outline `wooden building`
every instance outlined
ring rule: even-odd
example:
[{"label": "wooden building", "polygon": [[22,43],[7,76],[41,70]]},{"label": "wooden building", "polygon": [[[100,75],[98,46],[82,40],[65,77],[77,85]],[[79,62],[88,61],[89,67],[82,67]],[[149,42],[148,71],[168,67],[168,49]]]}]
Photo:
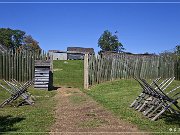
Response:
[{"label": "wooden building", "polygon": [[94,51],[94,49],[93,48],[89,48],[75,47],[69,47],[68,46],[67,51],[55,50],[50,50],[48,51],[50,56],[52,56],[53,60],[82,60],[84,59],[84,55],[87,54],[91,54],[89,55],[95,54]]},{"label": "wooden building", "polygon": [[52,70],[53,72],[52,65],[52,61],[50,60],[45,60],[47,61],[41,60],[36,60],[35,63],[35,77],[34,88],[43,89],[51,89],[51,88],[53,84],[53,75]]},{"label": "wooden building", "polygon": [[94,49],[93,48],[89,48],[75,47],[68,47],[67,50],[67,59],[70,60],[83,60],[84,59],[84,55],[87,54],[91,54],[89,55],[95,54],[94,51]]},{"label": "wooden building", "polygon": [[52,56],[53,60],[67,60],[67,52],[66,51],[56,50],[50,50],[48,51],[50,56]]}]

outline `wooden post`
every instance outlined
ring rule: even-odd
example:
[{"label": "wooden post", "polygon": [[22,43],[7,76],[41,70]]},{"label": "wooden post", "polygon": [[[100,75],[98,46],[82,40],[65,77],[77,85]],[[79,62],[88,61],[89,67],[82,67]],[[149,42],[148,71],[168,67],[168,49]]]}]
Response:
[{"label": "wooden post", "polygon": [[88,54],[85,54],[84,59],[84,89],[88,89],[89,82],[88,81],[88,77],[89,79],[88,74]]}]

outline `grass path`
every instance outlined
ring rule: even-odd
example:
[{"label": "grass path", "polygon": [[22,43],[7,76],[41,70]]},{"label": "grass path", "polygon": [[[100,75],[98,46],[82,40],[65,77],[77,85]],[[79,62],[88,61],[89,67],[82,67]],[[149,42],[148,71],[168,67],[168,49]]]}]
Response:
[{"label": "grass path", "polygon": [[118,119],[91,98],[87,95],[78,89],[76,88],[69,88],[61,87],[63,88],[59,88],[55,97],[55,99],[57,102],[56,108],[54,114],[55,112],[55,117],[56,121],[54,125],[52,126],[51,131],[52,132],[73,132],[73,134],[81,132],[81,134],[85,132],[95,132],[99,134],[99,132],[108,132],[108,134],[115,134],[109,132],[138,132],[138,131],[137,127],[131,124]]}]

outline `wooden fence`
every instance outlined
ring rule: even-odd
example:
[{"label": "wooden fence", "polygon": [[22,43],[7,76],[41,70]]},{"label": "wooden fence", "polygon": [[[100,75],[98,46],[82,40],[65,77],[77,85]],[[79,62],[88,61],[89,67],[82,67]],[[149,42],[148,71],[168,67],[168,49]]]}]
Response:
[{"label": "wooden fence", "polygon": [[180,80],[180,55],[179,57],[175,57],[174,60],[174,75],[177,80]]},{"label": "wooden fence", "polygon": [[7,52],[0,54],[0,79],[11,80],[11,79],[15,79],[20,82],[24,82],[30,80],[32,80],[34,77],[34,66],[35,60],[43,60],[48,59],[50,58],[48,54],[43,51],[41,54],[39,54],[29,51],[23,51],[21,52],[17,52],[15,53],[11,52]]},{"label": "wooden fence", "polygon": [[[159,77],[166,78],[174,76],[176,72],[180,72],[175,67],[176,65],[179,69],[180,68],[180,64],[178,63],[175,64],[173,57],[166,56],[150,55],[133,55],[127,54],[122,53],[122,54],[101,55],[95,56],[93,55],[88,57],[88,85],[92,85],[103,82],[118,79],[126,79],[131,78],[135,76],[141,77],[147,79],[153,79]],[[179,73],[178,76],[176,77],[179,77]]]}]

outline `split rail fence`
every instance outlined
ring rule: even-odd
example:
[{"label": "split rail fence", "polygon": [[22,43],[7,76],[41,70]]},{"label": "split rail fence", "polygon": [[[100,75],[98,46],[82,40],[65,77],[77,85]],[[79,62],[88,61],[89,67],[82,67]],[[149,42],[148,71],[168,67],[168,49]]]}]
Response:
[{"label": "split rail fence", "polygon": [[23,51],[21,52],[14,52],[16,53],[10,52],[5,52],[1,54],[0,55],[0,79],[4,79],[9,81],[12,79],[14,79],[18,81],[19,82],[25,82],[33,79],[34,77],[34,68],[35,60],[45,60],[50,59],[49,55],[43,51],[41,54],[38,54],[34,52],[28,51]]},{"label": "split rail fence", "polygon": [[175,58],[171,56],[148,55],[135,55],[120,53],[122,54],[108,54],[93,56],[95,55],[88,56],[88,54],[85,55],[85,61],[87,61],[84,66],[87,71],[84,71],[84,86],[86,89],[90,85],[92,85],[107,81],[111,81],[117,79],[129,79],[133,77],[134,76],[140,77],[146,79],[154,79],[158,77],[167,78],[175,76],[176,78],[180,80],[180,60]]}]

